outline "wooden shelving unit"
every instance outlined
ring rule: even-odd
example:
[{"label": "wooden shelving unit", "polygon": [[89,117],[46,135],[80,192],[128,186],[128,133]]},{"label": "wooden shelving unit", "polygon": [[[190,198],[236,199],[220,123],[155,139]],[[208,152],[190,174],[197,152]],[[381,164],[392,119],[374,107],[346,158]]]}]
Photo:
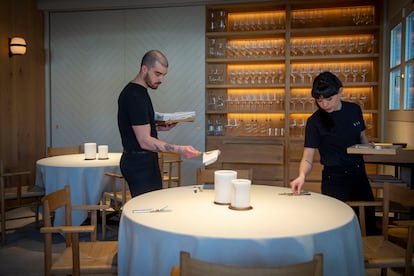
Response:
[{"label": "wooden shelving unit", "polygon": [[[206,6],[206,150],[219,148],[222,152],[219,162],[212,164],[212,168],[241,169],[253,167],[253,179],[255,183],[262,184],[286,186],[297,174],[303,148],[303,137],[306,120],[315,110],[315,103],[310,94],[313,79],[322,71],[331,71],[340,77],[344,86],[344,100],[357,102],[361,105],[368,128],[367,133],[370,139],[377,140],[380,100],[380,63],[379,47],[381,39],[378,1],[342,1],[328,4],[316,0],[303,2],[287,1],[283,3],[268,2],[257,4]],[[317,159],[308,181],[320,181],[320,166]]]}]

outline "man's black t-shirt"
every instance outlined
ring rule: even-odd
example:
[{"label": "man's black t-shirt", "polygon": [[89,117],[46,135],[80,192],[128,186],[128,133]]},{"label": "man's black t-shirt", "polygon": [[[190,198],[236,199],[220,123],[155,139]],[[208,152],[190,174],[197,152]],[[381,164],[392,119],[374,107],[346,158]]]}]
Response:
[{"label": "man's black t-shirt", "polygon": [[132,126],[135,125],[140,125],[151,124],[151,136],[157,138],[157,134],[154,116],[154,111],[151,99],[146,88],[136,83],[128,83],[122,91],[118,99],[118,126],[120,133],[124,150],[128,152],[137,151],[143,151],[136,138]]}]

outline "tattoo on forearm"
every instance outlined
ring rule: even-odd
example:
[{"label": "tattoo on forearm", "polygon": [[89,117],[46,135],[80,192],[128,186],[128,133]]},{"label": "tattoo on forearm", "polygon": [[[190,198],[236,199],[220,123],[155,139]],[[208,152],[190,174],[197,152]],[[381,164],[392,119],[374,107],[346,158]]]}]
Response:
[{"label": "tattoo on forearm", "polygon": [[165,144],[164,149],[165,147],[165,150],[169,152],[173,152],[174,150],[174,146],[169,144]]},{"label": "tattoo on forearm", "polygon": [[162,150],[155,144],[154,143],[155,152],[162,152]]},{"label": "tattoo on forearm", "polygon": [[312,166],[312,163],[309,161],[305,159],[303,160],[306,162],[311,166]]}]

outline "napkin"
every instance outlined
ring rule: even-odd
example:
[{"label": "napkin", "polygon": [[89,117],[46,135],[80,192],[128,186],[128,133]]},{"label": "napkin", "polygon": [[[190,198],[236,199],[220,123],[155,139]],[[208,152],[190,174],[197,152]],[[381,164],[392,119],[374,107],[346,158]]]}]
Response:
[{"label": "napkin", "polygon": [[203,155],[203,163],[206,167],[207,166],[217,161],[220,154],[221,153],[220,150],[211,150],[213,151],[204,152]]},{"label": "napkin", "polygon": [[159,121],[176,120],[183,119],[194,118],[195,116],[195,111],[190,111],[188,112],[183,112],[165,113],[155,112],[155,120]]}]

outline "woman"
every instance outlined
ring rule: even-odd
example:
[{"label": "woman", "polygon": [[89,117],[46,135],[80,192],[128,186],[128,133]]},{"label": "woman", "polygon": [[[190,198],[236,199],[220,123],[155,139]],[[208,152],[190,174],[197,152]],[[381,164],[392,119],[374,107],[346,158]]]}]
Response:
[{"label": "woman", "polygon": [[[293,192],[299,194],[304,186],[306,176],[311,172],[315,152],[318,148],[320,155],[320,161],[323,166],[322,177],[322,184],[321,189],[323,194],[336,198],[342,201],[353,201],[357,200],[366,201],[370,201],[374,200],[373,194],[366,174],[364,161],[362,155],[347,153],[347,148],[355,144],[369,143],[365,133],[365,125],[360,106],[354,103],[341,101],[341,97],[343,92],[343,86],[340,80],[333,74],[329,72],[323,72],[314,79],[312,90],[312,96],[315,100],[317,104],[318,110],[311,115],[307,121],[305,135],[303,156],[300,164],[298,177],[290,183]],[[366,215],[367,234],[375,234],[375,210],[372,208],[367,208]]]}]

